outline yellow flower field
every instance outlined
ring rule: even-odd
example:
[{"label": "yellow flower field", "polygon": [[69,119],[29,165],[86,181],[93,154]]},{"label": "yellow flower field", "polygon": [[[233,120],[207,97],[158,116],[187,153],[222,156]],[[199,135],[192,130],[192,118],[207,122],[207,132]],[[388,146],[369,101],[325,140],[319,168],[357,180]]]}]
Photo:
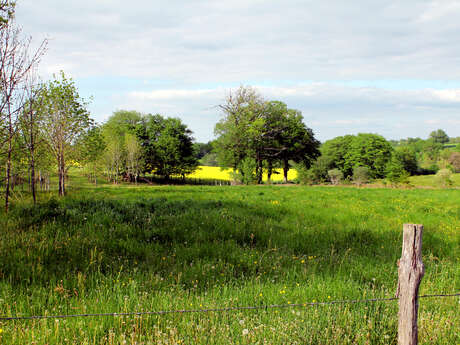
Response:
[{"label": "yellow flower field", "polygon": [[[193,173],[186,176],[189,178],[210,179],[226,180],[229,181],[231,180],[231,175],[232,169],[222,169],[219,167],[203,166],[199,166],[197,170]],[[283,181],[283,169],[276,169],[272,175],[272,181]],[[295,179],[297,177],[297,173],[295,169],[290,169],[288,173],[288,179],[291,180]],[[267,175],[265,172],[263,179],[265,182],[267,179]]]}]

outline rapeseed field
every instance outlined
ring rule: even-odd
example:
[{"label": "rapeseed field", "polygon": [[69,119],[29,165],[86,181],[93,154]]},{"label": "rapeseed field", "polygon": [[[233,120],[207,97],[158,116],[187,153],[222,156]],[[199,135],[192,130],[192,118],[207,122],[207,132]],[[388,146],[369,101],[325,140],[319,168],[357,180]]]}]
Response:
[{"label": "rapeseed field", "polygon": [[[228,181],[232,180],[231,173],[234,171],[231,169],[223,169],[219,167],[203,166],[199,166],[197,170],[192,174],[187,175],[188,178],[207,179],[225,180]],[[275,182],[283,181],[283,169],[275,169],[270,179]],[[294,169],[290,169],[288,172],[288,180],[291,181],[297,179],[297,171]],[[265,172],[262,180],[267,181],[267,175]]]}]

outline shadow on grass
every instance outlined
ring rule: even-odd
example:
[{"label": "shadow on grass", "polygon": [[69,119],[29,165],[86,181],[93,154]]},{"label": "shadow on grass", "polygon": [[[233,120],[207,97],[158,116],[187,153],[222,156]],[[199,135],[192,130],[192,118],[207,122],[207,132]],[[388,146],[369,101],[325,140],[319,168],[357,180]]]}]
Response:
[{"label": "shadow on grass", "polygon": [[[314,226],[301,230],[289,227],[284,220],[297,215],[282,207],[250,205],[242,201],[224,200],[187,200],[173,201],[161,197],[131,201],[121,201],[113,199],[69,198],[58,201],[54,199],[37,206],[16,207],[9,216],[8,225],[0,240],[0,280],[6,280],[15,285],[38,283],[44,284],[74,276],[78,273],[112,275],[123,270],[140,272],[162,276],[172,281],[180,274],[189,282],[200,276],[212,281],[235,279],[254,279],[264,273],[264,280],[285,275],[300,275],[314,272],[332,276],[343,270],[353,266],[374,265],[376,270],[385,267],[393,267],[400,254],[400,233],[361,228],[356,224],[345,231],[338,231],[334,228],[318,231]],[[424,237],[424,251],[440,257],[449,253],[451,245],[441,238],[429,233]],[[389,277],[382,275],[380,280],[385,281]]]}]

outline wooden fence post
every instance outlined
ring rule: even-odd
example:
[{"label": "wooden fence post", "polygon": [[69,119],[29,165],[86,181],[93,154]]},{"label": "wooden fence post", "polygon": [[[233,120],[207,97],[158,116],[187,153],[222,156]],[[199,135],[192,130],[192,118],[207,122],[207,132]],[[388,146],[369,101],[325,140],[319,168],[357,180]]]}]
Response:
[{"label": "wooden fence post", "polygon": [[409,224],[404,224],[403,229],[403,234],[402,255],[398,265],[398,289],[396,294],[399,299],[398,345],[418,345],[418,329],[417,325],[418,303],[418,292],[421,280],[424,274],[424,266],[422,260],[422,239],[423,225]]}]

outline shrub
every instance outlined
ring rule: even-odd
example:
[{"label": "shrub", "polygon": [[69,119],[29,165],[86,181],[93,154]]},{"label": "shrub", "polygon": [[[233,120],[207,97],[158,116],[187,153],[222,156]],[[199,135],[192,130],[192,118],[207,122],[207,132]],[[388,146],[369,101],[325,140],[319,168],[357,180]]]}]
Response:
[{"label": "shrub", "polygon": [[250,184],[254,184],[257,182],[256,169],[256,164],[255,160],[248,157],[241,161],[236,172],[231,173],[233,179],[237,182],[248,185]]},{"label": "shrub", "polygon": [[342,181],[344,176],[342,172],[339,169],[335,168],[337,169],[332,169],[328,171],[328,175],[330,180],[333,185],[337,185],[338,184]]},{"label": "shrub", "polygon": [[437,183],[441,186],[446,187],[452,185],[453,182],[452,181],[450,178],[452,174],[451,170],[447,169],[440,169],[436,174],[435,179]]},{"label": "shrub", "polygon": [[359,166],[353,169],[353,182],[359,186],[362,184],[366,183],[369,181],[370,171],[369,173],[369,168],[361,166]]},{"label": "shrub", "polygon": [[453,152],[450,156],[448,160],[453,169],[454,172],[460,172],[460,153],[458,152]]}]

